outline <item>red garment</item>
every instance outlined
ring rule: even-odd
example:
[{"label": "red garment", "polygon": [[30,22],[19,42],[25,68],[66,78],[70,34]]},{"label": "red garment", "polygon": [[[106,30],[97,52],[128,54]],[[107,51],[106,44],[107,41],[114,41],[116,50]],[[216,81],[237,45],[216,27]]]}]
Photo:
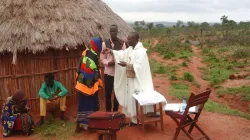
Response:
[{"label": "red garment", "polygon": [[22,130],[22,121],[20,116],[19,115],[16,119],[16,120],[14,124],[13,130],[23,131]]}]

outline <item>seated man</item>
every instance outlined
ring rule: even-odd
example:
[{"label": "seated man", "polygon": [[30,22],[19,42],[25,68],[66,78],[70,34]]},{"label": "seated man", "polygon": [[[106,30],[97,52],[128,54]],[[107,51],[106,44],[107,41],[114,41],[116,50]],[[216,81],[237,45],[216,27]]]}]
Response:
[{"label": "seated man", "polygon": [[13,96],[8,98],[6,103],[4,103],[2,110],[2,117],[3,132],[3,136],[6,137],[10,135],[12,131],[19,131],[23,132],[24,135],[30,135],[34,125],[32,118],[28,113],[29,109],[27,108],[27,104],[28,98],[27,100],[25,92],[21,90],[17,90]]},{"label": "seated man", "polygon": [[[57,102],[58,105],[58,98],[59,100],[61,114],[60,117],[61,120],[67,120],[67,119],[64,115],[64,113],[66,109],[66,95],[68,94],[68,90],[59,82],[55,80],[54,79],[54,75],[51,73],[46,73],[44,77],[45,82],[43,82],[41,88],[39,92],[40,100],[40,114],[41,118],[39,122],[38,121],[38,125],[42,125],[44,122],[44,118],[46,115],[46,111],[47,103],[53,102],[54,104],[56,100]],[[61,91],[58,95],[56,94],[59,89]]]}]

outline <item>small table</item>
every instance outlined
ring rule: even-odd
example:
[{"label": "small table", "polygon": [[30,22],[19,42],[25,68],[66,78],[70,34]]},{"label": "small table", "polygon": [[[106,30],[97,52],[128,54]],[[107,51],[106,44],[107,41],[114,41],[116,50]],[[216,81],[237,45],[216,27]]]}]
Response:
[{"label": "small table", "polygon": [[[161,126],[161,130],[164,131],[163,124],[163,110],[162,103],[167,101],[166,100],[165,97],[160,94],[160,93],[153,91],[151,92],[153,93],[143,93],[142,92],[143,99],[137,94],[141,94],[141,93],[135,94],[133,94],[134,99],[135,97],[136,104],[136,108],[137,122],[138,128],[140,123],[141,123],[142,129],[144,133],[144,131],[145,124],[152,124],[154,123],[156,127],[159,122]],[[150,112],[150,114],[155,115],[158,113],[156,112],[160,113],[160,116],[158,117],[150,116],[150,117],[145,114],[144,113],[143,106],[145,106],[146,105],[153,105],[154,107],[154,112]],[[157,111],[157,104],[159,105],[159,109]],[[146,98],[145,94],[152,94],[147,96]],[[146,103],[148,99],[148,101],[150,102]],[[152,101],[152,102],[149,101],[153,100]]]}]

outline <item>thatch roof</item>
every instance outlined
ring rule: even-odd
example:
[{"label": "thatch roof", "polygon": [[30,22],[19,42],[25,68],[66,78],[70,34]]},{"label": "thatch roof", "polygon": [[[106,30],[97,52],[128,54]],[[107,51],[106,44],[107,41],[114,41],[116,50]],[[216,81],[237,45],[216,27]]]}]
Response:
[{"label": "thatch roof", "polygon": [[127,33],[134,30],[128,24],[117,15],[101,0],[0,0],[0,52],[6,51],[15,53],[21,51],[28,50],[34,53],[38,51],[44,51],[49,48],[62,49],[60,48],[66,47],[69,49],[75,49],[77,45],[84,43],[87,45],[91,37],[98,35],[104,38],[109,37],[109,26],[113,24],[118,24],[120,32],[118,36],[124,39],[127,35]]}]

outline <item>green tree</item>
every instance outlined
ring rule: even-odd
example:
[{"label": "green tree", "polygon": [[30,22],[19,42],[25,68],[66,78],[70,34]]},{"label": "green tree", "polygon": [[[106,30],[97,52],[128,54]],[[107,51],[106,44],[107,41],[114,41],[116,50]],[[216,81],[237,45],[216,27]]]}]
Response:
[{"label": "green tree", "polygon": [[208,24],[210,23],[205,22],[201,23],[200,27],[201,26],[203,28],[207,28],[211,25]]},{"label": "green tree", "polygon": [[162,24],[156,24],[155,27],[160,28],[164,28],[164,25]]},{"label": "green tree", "polygon": [[146,24],[144,20],[139,22],[141,23],[140,24],[143,26]]},{"label": "green tree", "polygon": [[194,27],[199,27],[199,24],[194,22],[195,21],[188,21],[187,23],[188,27],[191,27],[189,28]]},{"label": "green tree", "polygon": [[222,21],[222,25],[227,24],[229,20],[228,21],[228,16],[223,15],[220,19]]},{"label": "green tree", "polygon": [[230,25],[237,25],[237,23],[233,20],[229,20],[228,23]]},{"label": "green tree", "polygon": [[212,26],[215,27],[220,27],[222,25],[218,23],[216,23]]},{"label": "green tree", "polygon": [[134,26],[138,27],[139,26],[139,22],[137,21],[135,21],[134,24]]},{"label": "green tree", "polygon": [[176,24],[177,29],[178,28],[182,26],[183,24],[184,26],[184,22],[180,20],[178,20]]},{"label": "green tree", "polygon": [[151,22],[147,24],[147,27],[149,33],[152,29],[154,25],[153,22]]},{"label": "green tree", "polygon": [[248,22],[241,21],[240,20],[239,25],[244,25]]}]

